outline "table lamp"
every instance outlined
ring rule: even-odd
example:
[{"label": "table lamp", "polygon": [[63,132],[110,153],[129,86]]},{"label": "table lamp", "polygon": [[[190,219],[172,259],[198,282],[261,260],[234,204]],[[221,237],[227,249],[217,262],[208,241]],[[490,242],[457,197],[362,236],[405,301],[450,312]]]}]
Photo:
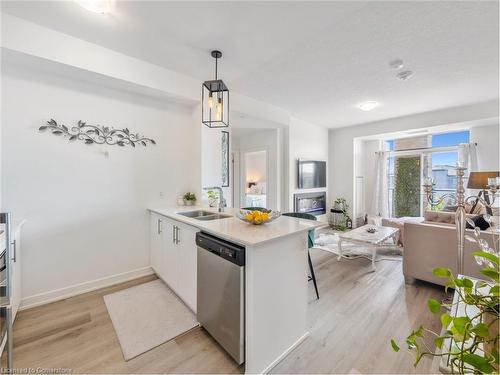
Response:
[{"label": "table lamp", "polygon": [[[481,190],[478,195],[480,197],[483,193],[485,201],[489,204],[490,202],[488,192],[490,185],[489,181],[491,181],[491,179],[495,179],[500,176],[500,171],[490,171],[488,172],[470,172],[467,187],[469,189],[474,189]],[[471,210],[471,214],[472,213],[480,200],[476,200]],[[492,208],[486,207],[488,214],[492,215],[491,209]]]}]

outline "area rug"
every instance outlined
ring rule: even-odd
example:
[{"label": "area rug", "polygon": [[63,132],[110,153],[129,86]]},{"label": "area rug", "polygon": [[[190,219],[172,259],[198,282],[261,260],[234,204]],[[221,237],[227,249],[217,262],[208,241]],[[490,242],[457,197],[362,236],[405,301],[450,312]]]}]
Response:
[{"label": "area rug", "polygon": [[118,338],[124,358],[127,361],[168,341],[192,329],[198,325],[195,315],[183,303],[160,279],[104,296],[104,300]]},{"label": "area rug", "polygon": [[[348,259],[355,259],[361,257],[365,257],[371,260],[372,252],[370,246],[347,242],[343,241],[342,244],[342,257]],[[319,233],[315,241],[314,248],[327,251],[339,255],[338,244],[339,238],[337,233],[333,232],[325,232],[323,233]],[[390,242],[381,244],[377,250],[377,256],[376,261],[385,260],[402,260],[403,248],[397,246]]]}]

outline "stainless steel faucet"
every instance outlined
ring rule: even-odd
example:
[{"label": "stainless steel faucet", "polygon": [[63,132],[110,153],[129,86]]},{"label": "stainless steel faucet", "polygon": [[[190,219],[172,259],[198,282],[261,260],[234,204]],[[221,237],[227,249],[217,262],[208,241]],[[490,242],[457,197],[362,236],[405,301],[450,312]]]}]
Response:
[{"label": "stainless steel faucet", "polygon": [[223,191],[221,187],[215,186],[213,187],[205,187],[204,190],[218,190],[219,194],[219,203],[218,212],[223,212],[225,207],[227,207],[226,201],[223,195]]}]

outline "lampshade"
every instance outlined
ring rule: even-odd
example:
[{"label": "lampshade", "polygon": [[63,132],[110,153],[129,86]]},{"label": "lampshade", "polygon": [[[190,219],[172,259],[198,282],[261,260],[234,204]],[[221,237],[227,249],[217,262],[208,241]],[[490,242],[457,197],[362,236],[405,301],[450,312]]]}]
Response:
[{"label": "lampshade", "polygon": [[470,172],[468,182],[467,188],[470,189],[478,189],[487,190],[488,188],[488,178],[493,178],[498,177],[500,176],[500,172],[496,171],[496,172],[491,171],[493,172]]}]

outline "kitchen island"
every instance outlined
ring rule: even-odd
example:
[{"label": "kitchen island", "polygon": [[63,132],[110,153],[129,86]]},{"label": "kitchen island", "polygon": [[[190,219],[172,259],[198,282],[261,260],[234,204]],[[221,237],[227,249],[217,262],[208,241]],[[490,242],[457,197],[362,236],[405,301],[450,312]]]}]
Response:
[{"label": "kitchen island", "polygon": [[[323,225],[316,222],[283,216],[270,223],[259,225],[251,225],[240,220],[235,216],[237,209],[227,209],[223,214],[229,216],[213,220],[202,220],[185,216],[179,213],[198,210],[217,211],[201,207],[151,208],[151,232],[163,232],[169,235],[171,231],[175,241],[177,223],[189,233],[193,231],[201,231],[222,239],[245,247],[245,373],[266,373],[308,336],[307,315],[308,293],[307,264],[307,231]],[[184,246],[188,246],[189,250],[196,247],[193,235],[180,236]],[[174,223],[174,230],[160,229],[163,218]],[[183,274],[194,272],[192,267],[187,267]],[[188,299],[194,294],[191,289],[185,293]],[[187,303],[196,313],[196,304]],[[194,275],[187,275],[188,280],[192,280]],[[171,286],[168,280],[163,279]]]}]

